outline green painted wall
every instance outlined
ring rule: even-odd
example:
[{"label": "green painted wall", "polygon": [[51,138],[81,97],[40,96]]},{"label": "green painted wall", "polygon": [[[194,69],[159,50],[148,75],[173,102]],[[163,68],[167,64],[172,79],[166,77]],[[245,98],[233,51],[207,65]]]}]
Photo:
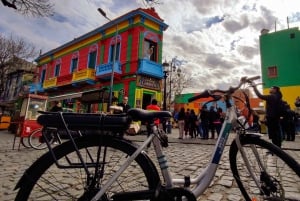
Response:
[{"label": "green painted wall", "polygon": [[[267,94],[270,87],[274,85],[279,86],[282,90],[283,98],[288,101],[291,107],[294,108],[294,102],[296,97],[300,95],[300,32],[298,28],[292,28],[283,30],[270,33],[264,34],[260,36],[260,48],[261,62],[262,78],[264,85],[264,93]],[[277,77],[272,77],[274,78],[268,76],[268,67],[277,65]]]}]

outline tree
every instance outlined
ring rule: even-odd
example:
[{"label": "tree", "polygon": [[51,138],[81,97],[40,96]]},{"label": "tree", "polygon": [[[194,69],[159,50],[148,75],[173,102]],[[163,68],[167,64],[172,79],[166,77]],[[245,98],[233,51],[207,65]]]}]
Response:
[{"label": "tree", "polygon": [[32,44],[27,43],[21,38],[14,38],[12,35],[8,38],[0,34],[0,94],[1,96],[5,88],[6,76],[8,72],[11,72],[17,70],[22,66],[24,62],[21,61],[35,58],[37,55],[35,48]]},{"label": "tree", "polygon": [[49,3],[49,0],[38,0],[40,1],[32,0],[1,0],[1,1],[3,5],[16,10],[22,14],[23,15],[38,17],[50,16],[53,15],[53,10],[54,4]]}]

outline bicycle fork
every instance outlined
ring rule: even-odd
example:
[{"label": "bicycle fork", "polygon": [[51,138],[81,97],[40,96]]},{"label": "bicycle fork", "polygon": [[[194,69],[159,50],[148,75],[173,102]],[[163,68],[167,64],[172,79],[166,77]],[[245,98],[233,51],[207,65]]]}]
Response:
[{"label": "bicycle fork", "polygon": [[[241,135],[237,135],[237,138],[236,136],[235,141],[237,145],[238,149],[240,152],[247,169],[250,175],[253,179],[256,185],[260,190],[262,193],[263,191],[263,189],[261,187],[260,182],[255,176],[250,164],[250,163],[243,147],[241,144],[240,138],[244,137]],[[259,167],[261,170],[261,172],[266,172],[265,168],[263,164],[256,148],[255,145],[251,144],[250,145],[251,149],[254,154],[255,158],[259,165]]]}]

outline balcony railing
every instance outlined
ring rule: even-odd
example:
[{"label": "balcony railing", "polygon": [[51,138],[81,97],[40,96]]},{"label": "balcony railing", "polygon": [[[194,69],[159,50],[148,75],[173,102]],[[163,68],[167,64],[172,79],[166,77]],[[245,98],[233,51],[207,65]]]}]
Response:
[{"label": "balcony railing", "polygon": [[43,85],[43,87],[44,89],[56,87],[57,79],[57,77],[52,77],[54,78],[50,78],[46,80],[44,80]]},{"label": "balcony railing", "polygon": [[73,74],[68,74],[66,75],[65,75],[57,77],[57,86],[61,86],[68,85],[72,83],[72,78]]},{"label": "balcony railing", "polygon": [[29,92],[31,93],[40,92],[44,92],[44,90],[41,83],[33,83],[29,84]]},{"label": "balcony railing", "polygon": [[95,80],[95,70],[93,69],[84,69],[73,73],[72,79],[72,83],[77,83],[83,81],[89,82],[93,83]]},{"label": "balcony railing", "polygon": [[139,62],[138,74],[146,75],[160,79],[164,78],[163,77],[163,72],[162,65],[153,61],[152,61],[148,59],[140,59]]},{"label": "balcony railing", "polygon": [[[113,63],[111,61],[110,63],[102,64],[101,64],[97,66],[96,67],[96,77],[98,77],[104,79],[109,79],[110,77],[111,76]],[[114,67],[114,74],[117,74],[121,75],[122,74],[121,65],[119,61],[116,61]]]}]

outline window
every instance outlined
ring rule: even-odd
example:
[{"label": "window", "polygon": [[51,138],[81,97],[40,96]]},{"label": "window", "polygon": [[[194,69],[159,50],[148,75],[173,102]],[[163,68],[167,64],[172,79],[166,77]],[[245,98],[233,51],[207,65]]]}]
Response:
[{"label": "window", "polygon": [[79,53],[77,52],[75,52],[72,57],[71,64],[71,68],[70,69],[71,73],[75,72],[77,70],[78,66],[78,61]]},{"label": "window", "polygon": [[269,66],[267,70],[268,70],[267,74],[268,72],[268,77],[271,78],[277,77],[278,76],[277,67],[278,66],[270,66],[270,68]]},{"label": "window", "polygon": [[[109,61],[112,62],[113,62],[114,53],[115,45],[116,44],[112,44],[110,47],[110,51],[109,55],[110,53],[110,57]],[[117,43],[116,56],[115,60],[118,61],[119,60],[120,48],[120,43]]]},{"label": "window", "polygon": [[295,33],[291,33],[290,36],[291,39],[294,39],[295,37]]},{"label": "window", "polygon": [[149,59],[149,60],[157,62],[157,43],[154,42],[146,39],[144,42],[144,57],[145,59]]},{"label": "window", "polygon": [[88,68],[95,68],[96,62],[96,57],[97,53],[95,50],[94,52],[90,52],[89,54],[88,63]]},{"label": "window", "polygon": [[45,80],[46,74],[46,69],[44,69],[42,71],[41,78],[41,82],[42,84]]},{"label": "window", "polygon": [[88,61],[88,68],[90,68],[94,69],[96,65],[97,51],[97,44],[96,44],[92,46],[91,46],[89,50]]},{"label": "window", "polygon": [[120,53],[121,39],[120,35],[117,36],[112,38],[109,49],[109,55],[108,60],[109,58],[108,62],[113,62],[114,54],[115,49],[116,51],[115,59],[117,62],[120,58]]},{"label": "window", "polygon": [[57,59],[59,60],[56,60],[55,64],[54,73],[54,77],[58,77],[60,75],[61,63],[61,59]]},{"label": "window", "polygon": [[60,64],[56,64],[54,73],[54,77],[58,77],[60,73],[61,64],[60,66]]}]

